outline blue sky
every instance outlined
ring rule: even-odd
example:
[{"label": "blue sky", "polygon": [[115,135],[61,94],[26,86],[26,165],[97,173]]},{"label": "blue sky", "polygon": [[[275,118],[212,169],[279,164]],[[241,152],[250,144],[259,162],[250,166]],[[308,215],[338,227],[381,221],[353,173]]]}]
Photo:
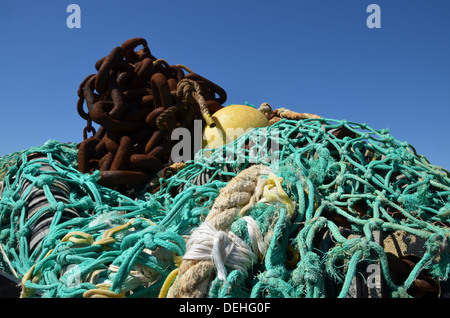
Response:
[{"label": "blue sky", "polygon": [[[388,128],[396,139],[409,142],[433,164],[450,169],[450,1],[444,0],[291,0],[267,1],[223,0],[217,1],[195,0],[137,1],[71,0],[9,1],[1,0],[0,23],[1,46],[0,55],[0,107],[1,113],[0,136],[0,156],[45,143],[49,138],[63,142],[81,142],[85,123],[76,111],[78,85],[86,76],[95,72],[94,63],[129,38],[140,37],[147,39],[152,54],[173,64],[184,64],[199,74],[215,82],[226,90],[228,97],[226,104],[248,102],[257,106],[266,101],[274,108],[286,107],[296,111],[314,113],[324,117],[366,123],[376,129]],[[73,2],[81,7],[81,29],[68,29],[66,7]],[[368,4],[379,4],[381,11],[381,29],[369,29],[366,24]]]}]

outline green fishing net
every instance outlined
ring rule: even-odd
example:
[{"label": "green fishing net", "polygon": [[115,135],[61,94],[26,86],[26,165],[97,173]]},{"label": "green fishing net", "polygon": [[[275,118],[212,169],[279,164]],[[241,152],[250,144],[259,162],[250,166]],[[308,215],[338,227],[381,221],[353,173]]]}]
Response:
[{"label": "green fishing net", "polygon": [[[268,165],[278,177],[283,178],[282,187],[295,204],[294,213],[289,216],[283,206],[256,204],[249,213],[257,222],[262,232],[274,231],[266,253],[246,274],[229,268],[226,282],[215,278],[209,286],[208,297],[348,297],[356,278],[362,277],[361,266],[371,264],[379,266],[386,297],[414,297],[413,286],[425,274],[437,282],[445,282],[448,278],[450,263],[448,242],[450,210],[450,177],[447,171],[431,164],[407,143],[398,141],[386,130],[376,130],[365,124],[323,118],[299,120],[283,119],[268,127],[254,129],[228,144],[209,153],[201,151],[179,171],[166,179],[160,177],[157,191],[143,190],[132,197],[98,184],[99,172],[84,175],[77,170],[77,144],[63,144],[55,141],[1,158],[0,239],[2,250],[0,268],[24,281],[22,297],[88,297],[94,295],[109,297],[158,297],[166,278],[180,263],[176,260],[186,252],[186,241],[192,231],[201,225],[222,189],[241,171],[255,164]],[[390,261],[392,257],[383,245],[383,238],[399,233],[423,242],[410,269],[399,279]],[[247,229],[238,217],[231,230],[250,244]],[[266,221],[277,214],[276,223]],[[38,228],[46,224],[44,235]]]}]

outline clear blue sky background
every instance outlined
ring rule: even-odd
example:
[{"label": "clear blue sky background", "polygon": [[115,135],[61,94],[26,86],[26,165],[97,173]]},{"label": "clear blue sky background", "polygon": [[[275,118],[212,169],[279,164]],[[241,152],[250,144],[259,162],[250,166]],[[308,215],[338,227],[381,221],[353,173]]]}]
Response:
[{"label": "clear blue sky background", "polygon": [[[171,64],[185,64],[196,72],[222,86],[229,95],[226,104],[248,102],[255,105],[268,102],[275,108],[285,107],[296,111],[314,113],[330,118],[366,123],[377,129],[389,128],[395,139],[409,142],[434,164],[450,170],[450,0],[298,0],[260,1],[232,0],[208,1],[204,0],[138,1],[71,0],[8,1],[0,0],[0,25],[1,44],[0,57],[0,107],[1,111],[0,138],[0,156],[45,143],[49,138],[64,142],[80,142],[85,121],[77,114],[76,107],[78,85],[86,76],[95,72],[94,63],[128,38],[146,37],[153,55],[166,60]],[[373,2],[381,7],[381,29],[370,29],[366,26],[367,6]],[[81,29],[68,29],[66,7],[73,2],[81,7]]]}]

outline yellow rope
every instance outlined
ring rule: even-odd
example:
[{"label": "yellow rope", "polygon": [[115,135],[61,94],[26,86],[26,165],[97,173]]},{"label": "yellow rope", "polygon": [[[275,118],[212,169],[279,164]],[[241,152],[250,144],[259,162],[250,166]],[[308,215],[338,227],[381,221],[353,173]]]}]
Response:
[{"label": "yellow rope", "polygon": [[125,292],[121,292],[118,294],[111,291],[109,289],[112,285],[103,283],[101,284],[96,285],[97,289],[92,289],[87,291],[83,293],[83,297],[86,298],[125,298]]},{"label": "yellow rope", "polygon": [[127,223],[113,228],[107,230],[103,233],[102,238],[94,242],[93,241],[93,245],[105,245],[116,242],[116,241],[112,236],[116,233],[125,229],[126,229],[133,224],[133,220],[131,220]]},{"label": "yellow rope", "polygon": [[267,182],[265,186],[263,195],[265,199],[269,202],[273,202],[278,201],[284,204],[286,208],[288,215],[291,216],[294,210],[294,204],[282,187],[281,184],[283,181],[283,177],[278,177],[273,173],[269,173],[267,180]]},{"label": "yellow rope", "polygon": [[165,282],[161,288],[158,298],[166,298],[169,289],[178,274],[179,270],[179,268],[178,268],[181,264],[184,257],[177,255],[174,256],[174,261],[177,268],[173,270],[166,278]]},{"label": "yellow rope", "polygon": [[[34,283],[39,280],[39,275],[38,275],[33,278],[33,273],[36,266],[36,264],[34,264],[25,274],[22,278],[21,282],[21,286],[22,290],[21,291],[20,298],[25,298],[32,294],[33,289],[25,287],[26,282],[30,280]],[[53,251],[55,249],[50,249],[44,257],[43,259],[47,258]]]},{"label": "yellow rope", "polygon": [[14,268],[11,264],[8,257],[7,256],[6,252],[5,252],[2,244],[0,242],[0,251],[4,259],[7,263],[11,271],[17,279],[18,277],[17,273]]},{"label": "yellow rope", "polygon": [[177,276],[179,271],[179,268],[176,268],[168,275],[160,291],[158,298],[165,298],[167,294],[169,287],[170,287]]},{"label": "yellow rope", "polygon": [[175,264],[178,268],[181,265],[183,258],[182,256],[175,255],[174,258]]},{"label": "yellow rope", "polygon": [[[91,245],[95,242],[94,241],[93,237],[89,234],[81,231],[75,231],[69,233],[65,235],[61,241],[62,242],[70,241],[71,242],[77,244],[86,244]],[[76,236],[80,236],[82,238],[77,238]]]}]

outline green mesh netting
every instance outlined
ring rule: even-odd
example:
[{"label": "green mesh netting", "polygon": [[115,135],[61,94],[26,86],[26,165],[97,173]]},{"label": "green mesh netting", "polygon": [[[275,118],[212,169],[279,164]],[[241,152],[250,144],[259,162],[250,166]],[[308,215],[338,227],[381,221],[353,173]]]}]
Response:
[{"label": "green mesh netting", "polygon": [[[176,256],[182,256],[186,250],[185,240],[188,234],[203,222],[220,191],[238,172],[254,164],[266,164],[285,181],[281,184],[295,205],[295,212],[290,218],[282,207],[257,204],[249,213],[256,221],[262,232],[274,231],[265,258],[253,265],[247,276],[237,270],[229,270],[227,280],[212,280],[207,297],[346,297],[360,263],[378,261],[384,281],[391,297],[407,297],[409,289],[420,273],[426,271],[437,280],[447,280],[450,268],[448,243],[450,208],[450,179],[447,171],[430,163],[407,143],[397,141],[386,130],[375,130],[367,125],[330,119],[309,119],[297,121],[283,119],[267,128],[251,131],[208,156],[202,156],[201,152],[180,171],[166,180],[160,179],[161,188],[155,193],[142,193],[135,199],[97,184],[99,174],[81,174],[77,169],[77,150],[75,144],[61,144],[55,141],[1,158],[0,242],[2,249],[0,268],[24,281],[22,297],[88,297],[94,295],[110,297],[157,297],[168,275],[177,267]],[[374,235],[377,231],[386,234],[402,231],[425,241],[421,257],[401,282],[393,280],[386,252]],[[48,228],[45,236],[35,245],[30,237],[42,218],[47,218]],[[248,232],[238,217],[231,230],[248,243]],[[262,130],[264,137],[261,142],[252,144],[252,133]],[[324,232],[331,243],[322,246]],[[294,263],[288,253],[298,254]],[[334,293],[329,291],[330,281],[334,287]],[[198,182],[205,173],[209,177]],[[276,214],[276,222],[268,222]],[[37,200],[39,196],[45,198],[45,202]]]}]

